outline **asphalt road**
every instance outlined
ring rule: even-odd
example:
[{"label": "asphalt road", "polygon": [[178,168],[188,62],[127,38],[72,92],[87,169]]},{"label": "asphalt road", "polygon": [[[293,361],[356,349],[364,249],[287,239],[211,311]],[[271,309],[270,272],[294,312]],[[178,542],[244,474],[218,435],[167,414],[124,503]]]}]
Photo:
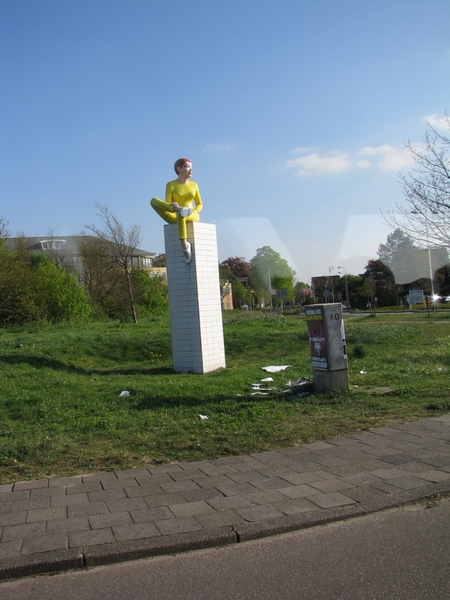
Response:
[{"label": "asphalt road", "polygon": [[0,600],[119,600],[133,598],[167,600],[241,599],[250,600],[280,599],[369,600],[448,600],[450,596],[450,497],[436,502],[413,505],[284,535],[216,549],[205,550],[62,574],[17,580],[0,584]]}]

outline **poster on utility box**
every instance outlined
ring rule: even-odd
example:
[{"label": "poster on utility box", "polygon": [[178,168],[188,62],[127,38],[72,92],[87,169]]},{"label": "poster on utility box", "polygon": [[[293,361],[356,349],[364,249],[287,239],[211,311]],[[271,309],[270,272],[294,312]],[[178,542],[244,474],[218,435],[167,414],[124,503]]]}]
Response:
[{"label": "poster on utility box", "polygon": [[325,370],[328,368],[327,347],[323,317],[323,314],[320,308],[308,309],[305,311],[310,345],[311,360],[313,369],[320,369]]}]

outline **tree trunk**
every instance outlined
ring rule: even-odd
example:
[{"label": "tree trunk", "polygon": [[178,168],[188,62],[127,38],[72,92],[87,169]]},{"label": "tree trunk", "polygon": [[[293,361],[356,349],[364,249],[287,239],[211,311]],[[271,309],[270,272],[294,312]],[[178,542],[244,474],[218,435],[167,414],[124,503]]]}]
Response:
[{"label": "tree trunk", "polygon": [[126,275],[128,291],[133,318],[135,325],[138,321],[137,316],[134,299],[131,279],[128,267],[126,267],[125,270],[125,275]]}]

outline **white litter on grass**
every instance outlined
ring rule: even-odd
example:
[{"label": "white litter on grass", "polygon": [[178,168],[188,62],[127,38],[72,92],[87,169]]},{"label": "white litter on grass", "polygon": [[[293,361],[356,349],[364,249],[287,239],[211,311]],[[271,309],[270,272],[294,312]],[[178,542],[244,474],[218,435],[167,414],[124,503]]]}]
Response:
[{"label": "white litter on grass", "polygon": [[209,417],[208,416],[199,414],[199,418],[202,420],[208,420]]},{"label": "white litter on grass", "polygon": [[292,365],[284,365],[282,366],[272,366],[262,367],[262,370],[273,373],[285,370],[286,369]]},{"label": "white litter on grass", "polygon": [[367,372],[363,370],[359,371],[359,374],[366,374]]},{"label": "white litter on grass", "polygon": [[254,383],[250,385],[252,385],[252,389],[256,391],[270,391],[276,389],[275,387],[262,387],[263,384],[261,383]]},{"label": "white litter on grass", "polygon": [[268,377],[261,379],[261,382],[272,382],[275,380],[271,377]]},{"label": "white litter on grass", "polygon": [[265,396],[269,394],[266,392],[258,391],[252,392],[251,396],[259,395],[263,395]]},{"label": "white litter on grass", "polygon": [[121,392],[119,396],[122,397],[129,396],[130,394],[130,392],[125,390]]}]

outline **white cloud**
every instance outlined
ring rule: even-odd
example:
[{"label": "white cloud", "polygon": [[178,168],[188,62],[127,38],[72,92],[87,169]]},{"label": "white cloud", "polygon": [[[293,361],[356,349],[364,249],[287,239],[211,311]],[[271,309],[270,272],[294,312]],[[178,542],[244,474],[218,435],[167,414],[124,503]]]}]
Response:
[{"label": "white cloud", "polygon": [[448,131],[449,124],[448,117],[444,116],[441,116],[437,114],[432,114],[425,117],[424,121],[428,123],[433,127],[438,130]]},{"label": "white cloud", "polygon": [[[295,169],[298,176],[303,177],[317,175],[340,173],[352,169],[370,169],[382,171],[393,171],[397,172],[411,166],[413,161],[409,151],[403,146],[395,146],[386,144],[376,147],[364,147],[352,154],[338,150],[330,151],[322,154],[317,151],[311,152],[298,158],[286,161],[285,168]],[[296,152],[307,152],[308,149],[296,148]]]},{"label": "white cloud", "polygon": [[385,144],[377,147],[365,147],[358,151],[357,155],[371,160],[371,166],[381,171],[398,171],[409,167],[413,164],[413,160],[409,151],[403,146],[393,146]]},{"label": "white cloud", "polygon": [[339,151],[333,151],[320,155],[316,152],[293,160],[289,160],[285,163],[287,168],[296,168],[298,176],[318,175],[328,173],[338,173],[352,168],[352,161],[349,154]]},{"label": "white cloud", "polygon": [[220,152],[233,150],[236,147],[232,144],[207,144],[206,147],[206,151],[211,152]]},{"label": "white cloud", "polygon": [[297,154],[303,154],[309,152],[316,152],[318,149],[314,147],[295,147],[292,152],[293,152]]}]

